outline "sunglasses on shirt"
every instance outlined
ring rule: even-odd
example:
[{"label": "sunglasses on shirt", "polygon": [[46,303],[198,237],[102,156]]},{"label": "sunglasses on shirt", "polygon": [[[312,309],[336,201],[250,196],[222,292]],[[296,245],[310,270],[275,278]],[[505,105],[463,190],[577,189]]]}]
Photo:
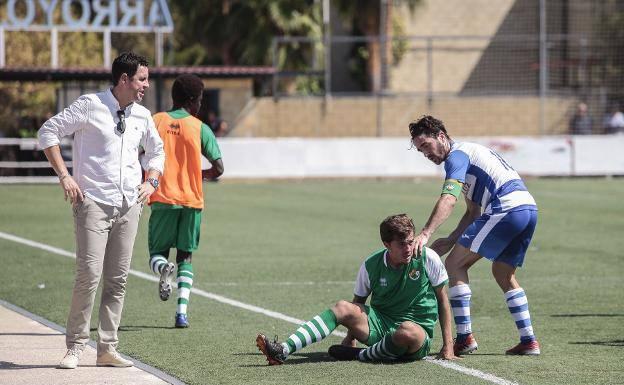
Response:
[{"label": "sunglasses on shirt", "polygon": [[123,110],[118,110],[117,113],[119,120],[116,126],[116,130],[121,134],[123,134],[124,133],[126,128],[125,119],[125,111]]}]

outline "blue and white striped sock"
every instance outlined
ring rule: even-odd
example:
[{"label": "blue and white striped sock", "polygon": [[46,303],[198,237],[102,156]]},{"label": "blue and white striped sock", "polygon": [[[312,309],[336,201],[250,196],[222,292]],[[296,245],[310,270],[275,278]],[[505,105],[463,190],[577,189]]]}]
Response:
[{"label": "blue and white striped sock", "polygon": [[510,312],[514,320],[520,335],[521,343],[528,343],[533,341],[536,339],[533,331],[526,294],[522,288],[516,288],[505,293],[505,298]]},{"label": "blue and white striped sock", "polygon": [[471,326],[471,318],[470,309],[471,291],[469,285],[465,284],[459,284],[461,285],[454,286],[449,289],[449,294],[452,312],[453,314],[457,332],[457,340],[461,341],[467,337],[468,335],[472,333]]},{"label": "blue and white striped sock", "polygon": [[162,255],[158,254],[155,254],[150,257],[150,262],[149,260],[151,270],[155,273],[154,274],[160,275],[162,267],[168,263],[167,259]]}]

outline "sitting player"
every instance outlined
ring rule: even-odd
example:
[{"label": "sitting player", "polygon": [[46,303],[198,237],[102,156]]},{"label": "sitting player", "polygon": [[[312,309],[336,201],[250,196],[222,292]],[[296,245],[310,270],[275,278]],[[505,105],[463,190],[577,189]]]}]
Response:
[{"label": "sitting player", "polygon": [[[454,359],[451,326],[451,315],[448,298],[444,286],[448,279],[445,268],[438,255],[427,247],[420,257],[414,256],[414,223],[405,213],[388,217],[380,225],[380,235],[385,248],[376,252],[362,263],[358,273],[352,302],[341,300],[298,328],[285,342],[270,341],[265,335],[259,334],[256,339],[257,346],[266,357],[269,365],[281,365],[290,354],[312,343],[321,341],[340,325],[346,326],[348,333],[340,345],[332,346],[329,352],[335,358],[341,360],[382,361],[415,361],[426,357],[430,350],[434,327],[439,315],[442,329],[443,345],[438,357],[446,359]],[[356,348],[356,340],[366,344],[369,348]],[[364,305],[370,294],[370,305]]]}]

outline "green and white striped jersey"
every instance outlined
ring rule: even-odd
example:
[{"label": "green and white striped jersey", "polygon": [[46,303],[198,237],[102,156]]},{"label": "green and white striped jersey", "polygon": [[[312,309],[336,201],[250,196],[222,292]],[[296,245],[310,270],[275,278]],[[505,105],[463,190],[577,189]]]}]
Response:
[{"label": "green and white striped jersey", "polygon": [[404,321],[412,321],[422,326],[431,338],[433,334],[433,329],[438,317],[437,301],[434,288],[447,283],[448,277],[445,267],[437,253],[431,249],[425,247],[422,257],[413,257],[410,263],[395,269],[387,264],[387,249],[382,249],[369,256],[361,265],[356,281],[354,292],[356,296],[367,298],[371,294],[370,306],[388,320],[398,324]]}]

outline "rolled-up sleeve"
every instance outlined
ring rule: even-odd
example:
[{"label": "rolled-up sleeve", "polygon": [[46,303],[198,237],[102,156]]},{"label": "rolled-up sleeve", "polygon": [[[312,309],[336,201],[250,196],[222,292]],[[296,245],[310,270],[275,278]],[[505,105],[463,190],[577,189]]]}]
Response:
[{"label": "rolled-up sleeve", "polygon": [[45,149],[60,143],[62,137],[72,134],[83,127],[88,120],[89,116],[90,100],[87,96],[82,96],[75,101],[68,107],[51,118],[46,121],[41,127],[38,132],[38,141],[41,149]]},{"label": "rolled-up sleeve", "polygon": [[152,169],[158,171],[162,174],[164,169],[165,155],[162,140],[156,128],[153,120],[150,115],[147,120],[147,127],[146,134],[143,141],[141,144],[145,152],[144,157],[144,163],[146,171]]}]

